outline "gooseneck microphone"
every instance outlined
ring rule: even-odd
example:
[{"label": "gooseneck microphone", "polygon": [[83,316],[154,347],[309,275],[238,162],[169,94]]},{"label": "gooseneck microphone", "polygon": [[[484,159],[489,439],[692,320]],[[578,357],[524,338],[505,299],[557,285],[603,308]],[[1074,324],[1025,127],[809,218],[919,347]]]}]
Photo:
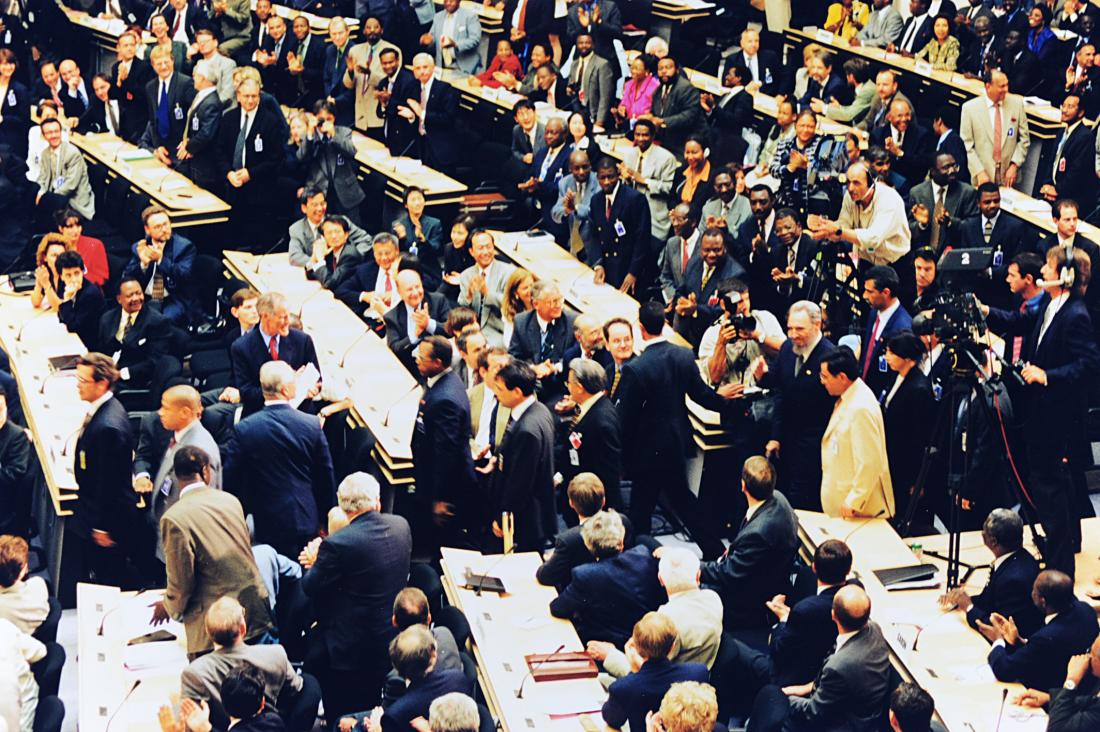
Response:
[{"label": "gooseneck microphone", "polygon": [[532,666],[521,682],[520,686],[515,693],[516,699],[523,699],[523,694],[526,681],[533,677],[534,672],[552,658],[564,649],[565,645],[563,642],[555,651],[546,656],[536,664]]}]

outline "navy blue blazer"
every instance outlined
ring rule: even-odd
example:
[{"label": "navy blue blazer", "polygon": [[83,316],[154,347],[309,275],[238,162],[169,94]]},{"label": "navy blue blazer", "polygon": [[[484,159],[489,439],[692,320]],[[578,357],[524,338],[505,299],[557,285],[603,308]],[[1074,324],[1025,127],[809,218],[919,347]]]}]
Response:
[{"label": "navy blue blazer", "polygon": [[[347,54],[354,45],[349,39],[342,52],[338,52],[334,44],[326,43],[322,82],[322,97],[331,96],[336,101],[339,113],[337,123],[346,126],[350,123],[353,107],[354,91],[343,86],[343,79],[347,69]],[[312,46],[315,39],[311,39]]]},{"label": "navy blue blazer", "polygon": [[1031,594],[1034,582],[1040,570],[1039,563],[1028,550],[1021,548],[1010,555],[991,573],[988,583],[981,593],[971,598],[972,604],[966,614],[968,623],[977,630],[977,621],[990,624],[990,615],[994,612],[1014,619],[1021,634],[1028,638],[1043,625],[1043,617],[1032,601]]},{"label": "navy blue blazer", "polygon": [[303,413],[285,404],[268,406],[238,423],[223,458],[225,476],[223,483],[241,499],[246,511],[254,514],[256,542],[284,546],[301,538],[316,535],[328,510],[335,502],[335,486],[332,462],[327,440],[316,416]]},{"label": "navy blue blazer", "polygon": [[616,556],[575,567],[572,572],[572,579],[563,592],[550,603],[550,611],[555,617],[571,619],[582,641],[599,640],[611,642],[621,648],[631,636],[634,624],[647,612],[655,610],[667,598],[657,578],[657,561],[647,547],[639,545]]},{"label": "navy blue blazer", "polygon": [[629,730],[644,730],[646,717],[649,712],[658,710],[666,693],[673,683],[688,681],[708,683],[709,673],[705,665],[700,663],[674,663],[664,658],[648,659],[639,670],[613,682],[608,689],[608,698],[602,709],[603,719],[608,726],[617,729],[623,729],[625,723],[629,723]]},{"label": "navy blue blazer", "polygon": [[[606,370],[609,367],[613,365],[614,360],[609,351],[605,348],[601,348],[592,353],[592,359]],[[563,358],[563,364],[567,367],[573,359],[581,357],[581,348],[579,343],[575,341],[566,348]]]},{"label": "navy blue blazer", "polygon": [[1061,686],[1065,679],[1068,660],[1073,655],[1086,653],[1100,631],[1095,610],[1085,602],[1075,599],[1071,607],[1057,616],[1029,637],[1026,644],[1011,646],[994,646],[988,655],[988,662],[998,680],[1008,682],[1019,682],[1032,689],[1051,689]]},{"label": "navy blue blazer", "polygon": [[[610,398],[601,395],[578,422],[570,426],[570,421],[563,416],[556,457],[557,471],[562,474],[562,485],[567,486],[572,479],[581,472],[592,472],[599,477],[604,487],[607,507],[622,510],[624,506],[620,493],[622,441],[618,412]],[[574,434],[579,446],[574,449],[570,436]],[[570,459],[575,455],[576,460]]]},{"label": "navy blue blazer", "polygon": [[514,358],[534,363],[539,363],[547,359],[555,365],[562,364],[562,370],[539,381],[539,396],[542,401],[564,393],[564,386],[567,375],[567,362],[562,362],[570,342],[576,343],[573,333],[573,316],[565,311],[548,329],[547,346],[545,351],[542,346],[542,337],[536,311],[530,310],[516,316],[511,340],[508,346],[509,353]]},{"label": "navy blue blazer", "polygon": [[651,258],[651,215],[647,198],[639,191],[620,183],[613,197],[610,221],[606,214],[607,194],[601,189],[592,196],[589,213],[595,235],[586,242],[587,263],[592,267],[603,266],[606,276],[606,282],[616,288],[620,286],[628,273],[640,280],[643,275]]},{"label": "navy blue blazer", "polygon": [[403,213],[392,222],[391,229],[396,237],[396,225],[401,224],[406,233],[405,237],[399,239],[399,247],[402,252],[408,252],[416,256],[420,262],[420,270],[425,291],[436,291],[442,282],[442,275],[441,261],[444,243],[442,224],[438,218],[426,215],[421,217],[421,224],[423,239],[416,239],[415,230],[407,213]]},{"label": "navy blue blazer", "polygon": [[838,632],[832,617],[832,601],[841,584],[824,588],[821,592],[805,598],[791,607],[787,621],[778,623],[773,627],[769,647],[772,671],[772,682],[780,686],[803,684],[814,680],[835,643]]},{"label": "navy blue blazer", "polygon": [[[453,167],[461,158],[461,146],[455,127],[459,109],[459,94],[450,84],[436,79],[431,83],[424,120],[425,134],[420,137],[422,144],[422,156],[427,159],[428,164],[438,166],[445,169]],[[420,99],[420,86],[418,82],[415,86],[409,86],[415,98]],[[415,127],[414,134],[418,134]]]},{"label": "navy blue blazer", "polygon": [[[262,365],[272,360],[268,345],[258,325],[234,342],[230,349],[232,365],[232,384],[240,391],[242,404],[246,414],[257,410],[263,405],[263,397],[259,383],[259,372]],[[291,328],[286,337],[279,337],[277,344],[279,359],[289,364],[292,368],[297,369],[308,363],[313,363],[320,373],[320,365],[312,339],[307,333]]]},{"label": "navy blue blazer", "polygon": [[431,671],[425,678],[411,682],[404,694],[387,708],[383,716],[382,729],[411,730],[410,722],[418,717],[428,718],[429,708],[434,700],[448,693],[456,692],[469,695],[473,691],[469,682],[461,669]]},{"label": "navy blue blazer", "polygon": [[834,73],[830,75],[824,84],[813,79],[809,79],[806,91],[799,100],[799,109],[809,108],[811,100],[815,98],[828,101],[834,97],[843,102],[845,98],[851,96],[848,86],[843,78]]},{"label": "navy blue blazer", "polygon": [[139,524],[136,519],[136,499],[132,489],[131,463],[134,439],[126,409],[116,398],[109,398],[95,413],[76,441],[74,448],[74,475],[80,492],[68,524],[80,537],[90,538],[92,530],[108,531],[116,541]]},{"label": "navy blue blazer", "polygon": [[[408,334],[408,313],[404,301],[400,301],[384,315],[387,344],[393,352],[415,378],[421,378],[415,362],[415,351],[420,341],[413,343]],[[434,335],[445,335],[444,329],[450,308],[449,304],[441,294],[426,291],[425,298],[430,318],[436,322]],[[424,336],[433,335],[426,330]]]},{"label": "navy blue blazer", "polygon": [[[541,584],[556,587],[560,591],[571,581],[573,569],[578,566],[594,562],[594,558],[583,542],[580,525],[565,530],[555,537],[552,555],[536,570],[536,580]],[[624,548],[629,549],[635,546],[634,530],[626,514],[620,514],[625,529]]]},{"label": "navy blue blazer", "polygon": [[571,152],[571,145],[561,145],[556,155],[551,162],[544,177],[539,179],[546,157],[551,151],[548,147],[544,147],[535,153],[532,163],[529,169],[531,175],[538,182],[533,194],[540,204],[544,223],[550,220],[550,212],[557,200],[559,193],[558,183],[561,178],[568,173],[568,159]]},{"label": "navy blue blazer", "polygon": [[[885,357],[886,345],[891,337],[901,331],[911,329],[913,320],[902,304],[897,309],[886,323],[880,328],[875,341],[871,343],[871,338],[878,312],[873,310],[869,315],[862,339],[862,349],[860,357],[860,366],[864,381],[870,387],[876,398],[880,397],[883,391],[891,385],[896,374],[885,365]],[[871,349],[870,361],[864,373],[863,367],[868,349]]]},{"label": "navy blue blazer", "polygon": [[554,459],[554,419],[548,408],[541,403],[535,402],[507,427],[497,451],[498,464],[493,483],[493,496],[495,500],[494,520],[498,520],[501,512],[512,512],[515,522],[514,539],[519,550],[541,550],[544,541],[554,535],[557,527],[557,519],[554,509]]},{"label": "navy blue blazer", "polygon": [[188,320],[198,317],[200,313],[196,284],[192,276],[193,268],[197,250],[194,244],[188,239],[174,232],[166,244],[161,262],[151,263],[147,268],[142,269],[138,253],[138,242],[134,243],[131,248],[132,255],[123,273],[124,278],[136,278],[141,284],[143,289],[147,288],[152,277],[159,272],[164,278],[165,287],[168,292],[165,305],[174,300],[181,305]]},{"label": "navy blue blazer", "polygon": [[709,278],[705,287],[702,284],[704,264],[697,250],[688,263],[681,288],[684,293],[696,293],[699,326],[699,335],[717,319],[722,311],[715,295],[718,284],[722,281],[731,278],[744,279],[746,274],[745,269],[734,259],[728,255],[716,265],[714,273]]},{"label": "navy blue blazer", "polygon": [[[359,295],[363,292],[370,292],[374,291],[379,269],[377,262],[372,257],[368,257],[357,266],[351,275],[342,281],[336,288],[334,292],[335,296],[355,312],[362,313],[366,307],[366,303],[359,302]],[[394,281],[392,291],[396,300],[396,281]]]},{"label": "navy blue blazer", "polygon": [[455,504],[457,508],[468,507],[475,498],[476,482],[468,437],[471,421],[469,400],[462,382],[453,371],[443,374],[425,393],[421,402],[412,439],[412,449],[416,471],[417,495],[429,506],[436,501],[445,501]]},{"label": "navy blue blazer", "polygon": [[58,320],[65,325],[69,332],[77,334],[87,348],[91,349],[95,347],[98,339],[98,324],[104,308],[104,299],[101,289],[89,280],[84,279],[82,287],[74,298],[63,302],[58,308]]}]

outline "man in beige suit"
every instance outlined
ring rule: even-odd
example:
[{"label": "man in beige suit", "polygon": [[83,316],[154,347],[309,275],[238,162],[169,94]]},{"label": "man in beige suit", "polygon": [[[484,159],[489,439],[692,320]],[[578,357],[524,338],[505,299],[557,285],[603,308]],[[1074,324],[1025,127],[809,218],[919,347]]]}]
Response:
[{"label": "man in beige suit", "polygon": [[985,94],[965,103],[961,111],[960,134],[964,142],[973,186],[977,186],[990,181],[1011,187],[1015,185],[1019,170],[1026,159],[1030,141],[1027,118],[1022,96],[1008,94],[1008,78],[1001,70],[991,70],[985,77]]},{"label": "man in beige suit", "polygon": [[375,136],[380,140],[384,124],[384,117],[380,112],[377,96],[378,85],[386,76],[382,69],[380,57],[383,50],[390,49],[397,51],[400,65],[400,50],[394,44],[382,40],[383,27],[376,17],[366,18],[363,28],[364,42],[352,47],[347,56],[348,69],[344,75],[343,82],[345,88],[355,90],[355,128],[368,132],[376,132]]},{"label": "man in beige suit", "polygon": [[496,446],[501,443],[512,411],[499,403],[489,384],[495,383],[495,376],[511,357],[504,348],[488,348],[479,353],[477,367],[482,381],[468,390],[471,415],[471,447],[476,459],[483,451],[487,455],[492,454],[493,450],[487,448]]},{"label": "man in beige suit", "polygon": [[828,355],[821,363],[821,381],[829,394],[838,400],[821,442],[822,468],[821,500],[823,512],[831,516],[888,518],[894,515],[895,506],[886,450],[884,425],[881,410],[871,390],[859,377],[859,365],[851,350],[840,348]]},{"label": "man in beige suit", "polygon": [[192,659],[212,649],[213,644],[205,625],[206,612],[220,597],[234,597],[245,608],[249,638],[263,637],[271,627],[268,596],[250,547],[250,537],[240,502],[232,494],[211,488],[206,484],[210,477],[210,458],[198,447],[188,445],[177,450],[173,459],[173,469],[180,488],[179,500],[166,511],[159,523],[166,565],[167,585],[163,600],[156,603],[152,622],[157,625],[170,617],[182,620],[186,631],[188,656]]}]

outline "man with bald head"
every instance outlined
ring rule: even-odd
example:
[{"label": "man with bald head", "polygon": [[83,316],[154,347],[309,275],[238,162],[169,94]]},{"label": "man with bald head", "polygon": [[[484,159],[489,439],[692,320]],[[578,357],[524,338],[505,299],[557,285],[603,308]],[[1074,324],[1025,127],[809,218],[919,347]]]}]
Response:
[{"label": "man with bald head", "polygon": [[768,686],[761,690],[753,709],[754,729],[767,730],[876,729],[879,725],[890,689],[890,663],[888,646],[878,625],[870,620],[871,602],[864,589],[855,585],[847,585],[837,591],[832,601],[832,617],[838,632],[835,651],[829,656],[816,680],[807,684],[782,687]]},{"label": "man with bald head", "polygon": [[73,120],[84,114],[88,108],[92,97],[91,89],[82,78],[80,69],[73,59],[64,59],[58,66],[58,71],[63,85],[61,96],[66,116]]},{"label": "man with bald head", "polygon": [[883,147],[891,155],[892,169],[904,178],[904,184],[898,187],[899,193],[903,196],[907,195],[910,189],[925,178],[931,163],[935,141],[927,128],[918,123],[908,100],[895,98],[891,103],[887,115],[887,124],[878,126],[871,131],[870,140],[871,144]]},{"label": "man with bald head", "polygon": [[432,56],[426,53],[418,53],[412,59],[412,72],[418,83],[416,87],[409,86],[409,91],[415,90],[419,96],[397,101],[397,115],[414,130],[412,150],[406,154],[418,156],[426,165],[445,172],[453,168],[460,160],[460,145],[455,129],[459,97],[454,88],[445,82],[434,78],[436,64]]},{"label": "man with bald head", "polygon": [[973,185],[977,187],[988,181],[1011,187],[1015,186],[1020,168],[1026,159],[1030,142],[1028,123],[1022,96],[1008,93],[1009,81],[1004,71],[994,70],[984,73],[985,94],[964,103],[961,112],[960,134],[964,142]]},{"label": "man with bald head", "polygon": [[591,200],[599,188],[588,154],[584,151],[577,150],[569,154],[568,163],[570,176],[562,176],[557,185],[557,200],[551,212],[551,217],[554,222],[565,227],[559,243],[567,249],[575,253],[588,250],[593,241],[595,234],[589,217]]},{"label": "man with bald head", "polygon": [[561,118],[552,118],[546,122],[543,134],[544,144],[534,155],[531,165],[527,167],[528,178],[516,185],[520,189],[530,195],[535,214],[541,218],[542,226],[549,228],[552,224],[551,212],[558,198],[559,184],[567,167],[570,149],[567,139],[565,124]]},{"label": "man with bald head", "polygon": [[446,299],[439,293],[426,293],[419,273],[411,269],[398,271],[396,279],[397,292],[401,301],[385,314],[386,336],[389,347],[415,378],[421,377],[416,362],[416,351],[421,340],[432,335],[442,335],[450,308]]}]

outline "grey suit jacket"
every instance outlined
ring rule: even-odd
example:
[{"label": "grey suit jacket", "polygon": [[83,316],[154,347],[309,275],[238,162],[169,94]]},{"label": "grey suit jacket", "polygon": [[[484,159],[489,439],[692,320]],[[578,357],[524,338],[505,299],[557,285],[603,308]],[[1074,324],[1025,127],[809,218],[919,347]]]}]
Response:
[{"label": "grey suit jacket", "polygon": [[355,159],[356,152],[352,139],[352,132],[350,128],[337,125],[334,136],[330,139],[323,139],[319,133],[315,133],[302,139],[297,152],[297,158],[307,164],[307,174],[306,189],[326,191],[329,198],[337,197],[341,206],[346,210],[356,208],[365,198],[357,177],[358,164]]},{"label": "grey suit jacket", "polygon": [[[948,187],[944,199],[944,206],[951,219],[945,230],[941,230],[938,245],[940,251],[947,244],[957,245],[957,233],[963,221],[978,214],[976,189],[965,183],[958,182]],[[925,180],[910,190],[907,209],[911,211],[908,218],[911,234],[911,249],[930,245],[933,228],[932,220],[923,229],[912,216],[911,209],[915,204],[923,204],[931,214],[936,210],[931,180]]]},{"label": "grey suit jacket", "polygon": [[[745,196],[735,195],[733,200],[725,216],[728,231],[731,237],[736,237],[739,227],[752,216],[751,208]],[[720,198],[714,197],[706,201],[701,211],[699,228],[704,228],[708,217],[713,216],[717,218],[722,218],[722,202]]]},{"label": "grey suit jacket", "polygon": [[[319,227],[315,234],[307,218],[303,217],[290,226],[288,232],[289,240],[289,260],[291,264],[302,267],[308,267],[313,248],[313,244],[320,236]],[[365,256],[371,251],[372,241],[370,236],[366,231],[349,221],[350,226],[349,243]]]},{"label": "grey suit jacket", "polygon": [[221,701],[221,685],[232,669],[240,663],[247,663],[257,669],[263,678],[266,707],[273,710],[280,694],[287,685],[296,691],[302,690],[303,681],[289,662],[285,649],[279,644],[251,645],[242,643],[232,648],[222,648],[195,659],[181,673],[181,697],[207,701],[211,709],[211,720],[216,724],[221,720],[228,720]]},{"label": "grey suit jacket", "polygon": [[551,212],[551,217],[554,222],[565,225],[567,231],[571,232],[575,217],[579,223],[581,237],[587,252],[589,245],[593,242],[596,235],[590,219],[590,207],[592,198],[599,189],[599,185],[594,172],[589,174],[589,181],[585,184],[583,194],[575,202],[574,206],[575,212],[573,216],[566,214],[564,207],[564,198],[567,192],[577,190],[577,180],[572,174],[562,176],[558,182],[558,198]]},{"label": "grey suit jacket", "polygon": [[481,329],[490,347],[506,347],[503,336],[504,326],[501,311],[505,286],[509,277],[515,269],[515,265],[496,259],[490,268],[487,284],[488,294],[483,298],[480,292],[475,291],[468,296],[467,292],[469,283],[480,270],[476,265],[468,268],[460,274],[458,304],[472,309],[477,313]]},{"label": "grey suit jacket", "polygon": [[902,31],[904,23],[897,10],[889,5],[880,10],[874,9],[870,14],[866,25],[858,32],[857,37],[862,45],[880,48],[897,41]]},{"label": "grey suit jacket", "polygon": [[[481,70],[482,62],[480,52],[481,28],[478,16],[466,8],[460,6],[455,12],[453,39],[455,44],[451,49],[455,55],[455,67],[468,74],[476,74]],[[430,31],[434,41],[434,50],[437,67],[445,68],[443,61],[443,50],[440,43],[447,11],[441,10],[435,14]]]},{"label": "grey suit jacket", "polygon": [[184,434],[181,440],[167,449],[155,476],[151,476],[153,487],[152,499],[149,504],[158,524],[158,540],[156,549],[158,558],[164,561],[163,548],[160,543],[159,522],[167,510],[179,500],[180,487],[173,469],[174,456],[179,449],[190,445],[201,449],[210,457],[211,479],[208,485],[212,488],[220,490],[222,469],[219,448],[215,440],[200,422],[196,421]]},{"label": "grey suit jacket", "polygon": [[[208,62],[212,66],[215,76],[213,80],[216,86],[218,97],[226,108],[236,104],[236,94],[232,79],[233,72],[238,66],[233,59],[216,52]],[[196,61],[202,56],[196,56]]]},{"label": "grey suit jacket", "polygon": [[531,144],[531,140],[518,124],[514,125],[512,130],[511,145],[511,151],[516,160],[522,162],[522,156],[529,153],[533,155],[546,147],[544,134],[545,130],[545,124],[541,121],[536,123],[534,139],[534,145]]},{"label": "grey suit jacket", "polygon": [[[889,110],[884,108],[883,102],[876,93],[867,112],[855,126],[857,128],[862,130],[869,131],[873,128],[876,119],[880,118],[880,112],[882,112],[882,116],[879,120],[879,124],[885,124],[885,115]],[[895,99],[909,102],[912,108],[912,102],[899,90],[890,100],[891,104]]]},{"label": "grey suit jacket", "polygon": [[[642,160],[641,173],[646,180],[646,187],[634,186],[645,194],[650,206],[652,236],[657,239],[666,240],[670,230],[668,199],[671,192],[678,165],[676,157],[665,148],[654,145],[650,147]],[[624,152],[623,162],[629,169],[638,170],[639,148],[631,147]]]},{"label": "grey suit jacket", "polygon": [[594,124],[607,126],[609,113],[614,94],[614,73],[609,63],[603,58],[592,53],[585,59],[583,71],[584,79],[577,80],[577,73],[580,69],[579,58],[573,57],[569,81],[575,88],[583,89],[585,97],[583,104]]},{"label": "grey suit jacket", "polygon": [[[992,180],[995,176],[995,164],[993,159],[994,141],[994,132],[987,102],[987,97],[983,95],[963,103],[959,133],[965,145],[972,180],[983,171]],[[1027,117],[1023,97],[1008,93],[1002,105],[1002,121],[1001,168],[1002,174],[1011,162],[1021,168],[1027,156],[1030,139]]]},{"label": "grey suit jacket", "polygon": [[67,198],[71,207],[88,220],[93,219],[95,214],[95,202],[88,176],[87,166],[79,149],[69,142],[63,141],[56,151],[48,146],[42,153],[38,183],[41,192],[51,192]]}]

